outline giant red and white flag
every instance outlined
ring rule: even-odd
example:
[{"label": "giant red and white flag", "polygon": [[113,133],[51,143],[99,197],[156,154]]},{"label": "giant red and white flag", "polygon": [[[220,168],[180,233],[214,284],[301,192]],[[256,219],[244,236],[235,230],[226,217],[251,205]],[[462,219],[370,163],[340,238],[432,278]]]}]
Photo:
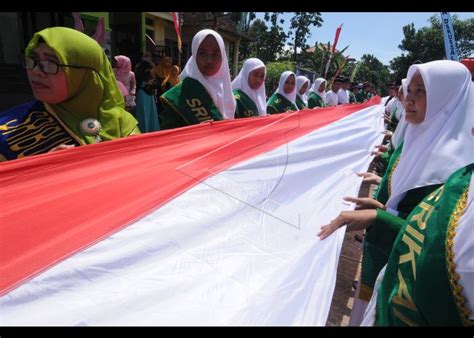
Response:
[{"label": "giant red and white flag", "polygon": [[357,195],[361,180],[355,173],[365,171],[372,159],[371,149],[381,141],[383,125],[382,112],[378,97],[368,103],[327,108],[255,118],[231,120],[142,135],[8,162],[0,163],[1,204],[0,225],[0,325],[325,325],[334,291],[338,259],[345,230],[341,229],[328,239],[321,241],[315,236],[321,227],[342,211],[354,208],[341,200],[344,195]]}]

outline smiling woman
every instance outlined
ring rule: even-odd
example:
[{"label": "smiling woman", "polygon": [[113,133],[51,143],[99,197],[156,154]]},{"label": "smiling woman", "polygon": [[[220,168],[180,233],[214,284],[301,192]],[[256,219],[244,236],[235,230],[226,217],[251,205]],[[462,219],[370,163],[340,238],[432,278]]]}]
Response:
[{"label": "smiling woman", "polygon": [[37,32],[30,41],[25,51],[25,67],[36,100],[19,106],[0,114],[0,160],[10,160],[57,150],[114,139],[139,133],[136,120],[124,108],[124,102],[119,90],[110,64],[103,50],[96,41],[84,34],[75,30],[63,27],[53,27]]}]

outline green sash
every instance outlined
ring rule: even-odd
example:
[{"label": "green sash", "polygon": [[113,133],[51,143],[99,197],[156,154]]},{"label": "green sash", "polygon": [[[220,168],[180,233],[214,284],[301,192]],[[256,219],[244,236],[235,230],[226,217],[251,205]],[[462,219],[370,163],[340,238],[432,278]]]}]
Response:
[{"label": "green sash", "polygon": [[362,103],[366,98],[364,92],[360,92],[356,94],[355,93],[355,97],[358,103]]},{"label": "green sash", "polygon": [[296,106],[282,95],[278,93],[274,93],[270,98],[267,104],[267,114],[275,114],[284,113],[287,111],[296,111],[298,110]]},{"label": "green sash", "polygon": [[160,124],[162,129],[169,129],[191,125],[198,124],[204,121],[213,120],[224,120],[204,86],[198,81],[189,77],[187,77],[183,80],[159,97],[163,104],[163,110],[160,114],[161,122]]},{"label": "green sash", "polygon": [[300,97],[298,94],[296,97],[296,105],[299,110],[302,110],[307,108],[305,103],[304,102]]},{"label": "green sash", "polygon": [[349,103],[358,103],[356,99],[355,94],[353,92],[349,92]]},{"label": "green sash", "polygon": [[389,194],[390,184],[394,169],[395,169],[400,157],[403,147],[403,140],[398,147],[394,150],[389,159],[386,171],[378,187],[374,196],[375,199],[383,204],[387,202],[389,198]]},{"label": "green sash", "polygon": [[235,118],[243,118],[248,117],[259,116],[258,109],[256,105],[244,92],[239,89],[237,89],[232,91],[237,104],[236,107]]},{"label": "green sash", "polygon": [[323,99],[318,95],[314,92],[311,92],[308,97],[308,108],[322,107],[326,107],[325,106]]},{"label": "green sash", "polygon": [[469,321],[469,311],[466,307],[461,292],[462,288],[458,283],[459,277],[454,270],[454,263],[453,240],[458,222],[467,204],[467,195],[474,165],[471,165],[460,169],[450,176],[445,185],[437,189],[424,199],[409,215],[397,237],[389,259],[382,283],[378,291],[376,325],[385,326],[396,326],[435,325],[440,326],[457,325],[473,325]]}]

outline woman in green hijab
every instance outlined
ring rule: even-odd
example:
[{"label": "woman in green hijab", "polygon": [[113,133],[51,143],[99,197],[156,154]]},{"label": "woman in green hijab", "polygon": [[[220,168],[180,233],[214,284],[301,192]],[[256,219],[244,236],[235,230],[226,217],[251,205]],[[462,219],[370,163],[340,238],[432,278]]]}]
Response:
[{"label": "woman in green hijab", "polygon": [[0,160],[9,160],[77,146],[111,140],[140,133],[135,118],[124,109],[124,100],[117,86],[112,68],[103,49],[95,40],[80,32],[66,27],[52,27],[36,33],[25,49],[25,67],[36,101],[27,103],[0,114]]}]

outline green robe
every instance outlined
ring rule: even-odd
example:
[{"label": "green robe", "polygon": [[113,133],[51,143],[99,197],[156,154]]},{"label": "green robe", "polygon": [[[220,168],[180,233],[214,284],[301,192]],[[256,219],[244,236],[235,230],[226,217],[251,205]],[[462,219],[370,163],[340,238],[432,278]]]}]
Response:
[{"label": "green robe", "polygon": [[161,129],[170,129],[192,125],[211,120],[223,120],[223,117],[209,95],[205,87],[198,81],[190,77],[186,78],[159,97],[163,104],[163,110],[160,114],[161,120]]},{"label": "green robe", "polygon": [[235,118],[239,118],[252,117],[259,116],[258,108],[254,102],[244,92],[239,89],[235,89],[237,90],[233,90],[233,94],[236,101],[236,105]]},{"label": "green robe", "polygon": [[267,105],[267,114],[275,114],[284,113],[287,111],[297,111],[298,109],[295,104],[294,104],[282,95],[278,93],[274,93],[269,99]]},{"label": "green robe", "polygon": [[469,312],[461,293],[462,288],[457,281],[459,277],[455,271],[453,242],[459,220],[467,205],[467,198],[474,164],[458,170],[449,177],[445,184],[434,191],[415,207],[406,220],[402,221],[391,215],[385,215],[393,228],[400,228],[387,264],[385,273],[377,295],[376,316],[376,326],[425,326],[429,325],[448,326],[473,325],[468,316]]},{"label": "green robe", "polygon": [[308,96],[308,108],[323,107],[325,107],[325,104],[323,100],[319,95],[314,92],[311,92]]},{"label": "green robe", "polygon": [[360,92],[356,94],[355,93],[355,97],[358,103],[363,103],[365,99],[366,99],[364,93],[362,92]]},{"label": "green robe", "polygon": [[302,110],[307,108],[306,104],[304,102],[298,94],[296,97],[296,105],[299,110]]},{"label": "green robe", "polygon": [[[361,285],[359,298],[364,300],[369,301],[372,294],[375,281],[379,273],[387,261],[394,242],[398,234],[397,230],[389,227],[383,228],[386,231],[373,231],[373,228],[385,223],[386,219],[377,217],[375,221],[371,226],[367,228],[362,260]],[[409,190],[398,204],[397,209],[399,212],[398,216],[404,220],[413,209],[422,199],[440,186],[440,184],[434,184]],[[385,174],[374,197],[378,201],[385,205],[390,197],[390,182],[394,171],[398,162],[403,146],[403,141],[393,154],[390,160],[389,165]]]}]

